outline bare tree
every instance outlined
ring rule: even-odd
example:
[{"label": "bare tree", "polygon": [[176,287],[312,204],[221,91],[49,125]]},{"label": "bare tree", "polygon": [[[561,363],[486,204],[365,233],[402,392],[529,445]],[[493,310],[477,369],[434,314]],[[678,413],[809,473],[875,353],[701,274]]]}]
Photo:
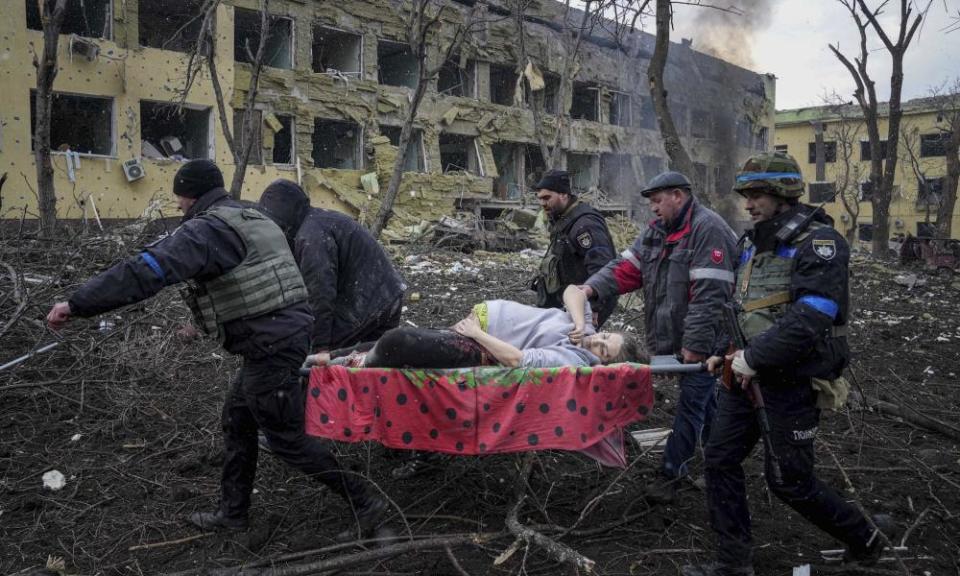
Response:
[{"label": "bare tree", "polygon": [[203,19],[195,49],[190,55],[185,82],[179,101],[182,106],[185,102],[190,90],[205,63],[209,72],[216,100],[221,128],[234,162],[235,168],[229,191],[231,196],[236,199],[240,198],[250,156],[255,146],[261,146],[260,141],[256,139],[259,115],[255,114],[254,107],[259,89],[259,81],[266,56],[266,50],[271,28],[271,17],[269,13],[270,0],[258,0],[261,15],[259,40],[256,53],[253,53],[249,45],[244,46],[247,58],[251,63],[251,73],[246,92],[239,136],[233,133],[216,62],[217,41],[216,26],[216,12],[221,0],[207,0],[203,8]]},{"label": "bare tree", "polygon": [[399,191],[406,157],[413,132],[413,125],[420,105],[430,83],[438,74],[446,61],[458,50],[477,24],[476,14],[480,4],[474,4],[461,25],[457,26],[449,43],[441,52],[441,58],[436,64],[431,66],[428,58],[431,37],[440,35],[441,18],[446,10],[452,9],[448,4],[442,4],[437,8],[438,0],[413,0],[406,17],[407,41],[418,63],[418,80],[409,104],[398,142],[398,154],[378,212],[370,227],[371,234],[378,239],[393,213],[393,206]]},{"label": "bare tree", "polygon": [[922,20],[923,13],[913,16],[913,0],[899,0],[899,25],[895,43],[879,23],[878,18],[890,0],[883,0],[875,10],[869,9],[864,0],[838,0],[850,13],[859,30],[860,38],[860,55],[855,58],[856,66],[840,52],[839,46],[830,45],[831,50],[849,71],[856,85],[854,95],[863,110],[872,150],[880,150],[877,105],[874,84],[867,71],[867,29],[872,29],[881,40],[891,57],[892,65],[888,118],[887,149],[888,158],[894,161],[881,162],[878,154],[872,154],[870,178],[872,193],[874,235],[873,240],[873,254],[886,255],[889,235],[889,211],[897,165],[897,147],[900,141],[901,99],[903,80],[903,62],[904,56]]},{"label": "bare tree", "polygon": [[43,50],[39,60],[34,52],[33,64],[37,71],[34,118],[34,142],[38,187],[38,201],[42,234],[48,237],[54,233],[57,221],[54,173],[51,158],[51,142],[52,102],[54,94],[53,87],[58,71],[58,48],[60,32],[66,10],[67,0],[38,0],[43,34]]},{"label": "bare tree", "polygon": [[[837,168],[835,176],[836,193],[850,222],[843,233],[851,246],[855,240],[860,210],[860,184],[862,176],[860,164],[855,157],[857,148],[860,143],[860,137],[863,121],[859,114],[850,114],[850,108],[839,95],[833,94],[827,98],[828,105],[821,121],[825,124],[828,137],[837,143]],[[871,147],[871,157],[878,154]]]},{"label": "bare tree", "polygon": [[952,223],[958,189],[960,181],[960,78],[955,78],[949,87],[935,90],[933,97],[937,112],[938,126],[945,153],[946,172],[944,183],[937,214],[937,235],[942,238],[952,238]]}]

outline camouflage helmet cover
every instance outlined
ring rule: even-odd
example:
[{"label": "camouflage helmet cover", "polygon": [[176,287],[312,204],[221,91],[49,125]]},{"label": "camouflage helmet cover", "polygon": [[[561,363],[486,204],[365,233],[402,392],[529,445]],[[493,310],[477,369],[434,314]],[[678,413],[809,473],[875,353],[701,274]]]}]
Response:
[{"label": "camouflage helmet cover", "polygon": [[748,159],[741,170],[737,175],[733,190],[741,194],[753,190],[761,191],[785,198],[798,198],[803,195],[804,187],[799,165],[794,158],[783,152],[757,154]]}]

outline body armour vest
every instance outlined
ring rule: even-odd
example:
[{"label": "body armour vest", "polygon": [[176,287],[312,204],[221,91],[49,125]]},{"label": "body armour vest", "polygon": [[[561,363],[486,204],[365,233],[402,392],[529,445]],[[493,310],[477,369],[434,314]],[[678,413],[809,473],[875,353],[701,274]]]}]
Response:
[{"label": "body armour vest", "polygon": [[253,209],[228,206],[210,208],[205,214],[213,216],[227,224],[241,238],[247,254],[240,264],[226,273],[209,281],[188,283],[189,289],[186,298],[198,325],[208,334],[216,333],[222,342],[224,336],[222,326],[229,321],[258,316],[306,300],[307,292],[304,282],[281,229],[264,215]]},{"label": "body armour vest", "polygon": [[777,246],[776,250],[755,254],[755,247],[747,237],[741,253],[738,292],[737,298],[742,310],[739,316],[739,323],[748,341],[768,329],[786,313],[787,307],[791,302],[791,276],[797,247],[809,236],[811,232],[827,225],[817,222],[811,222],[806,229],[789,244]]},{"label": "body armour vest", "polygon": [[549,246],[539,268],[539,282],[543,289],[542,297],[538,298],[538,305],[544,305],[539,300],[545,300],[548,296],[561,294],[568,284],[584,282],[589,276],[586,266],[582,258],[578,257],[574,248],[570,246],[567,234],[571,227],[582,217],[588,214],[597,214],[602,220],[602,215],[589,205],[578,201],[552,226]]}]

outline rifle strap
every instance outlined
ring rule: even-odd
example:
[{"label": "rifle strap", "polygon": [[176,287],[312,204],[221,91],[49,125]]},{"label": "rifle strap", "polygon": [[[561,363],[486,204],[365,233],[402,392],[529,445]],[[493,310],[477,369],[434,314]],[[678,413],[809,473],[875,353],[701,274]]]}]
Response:
[{"label": "rifle strap", "polygon": [[780,291],[763,298],[747,301],[742,304],[742,310],[745,312],[751,312],[757,310],[791,302],[790,291]]}]

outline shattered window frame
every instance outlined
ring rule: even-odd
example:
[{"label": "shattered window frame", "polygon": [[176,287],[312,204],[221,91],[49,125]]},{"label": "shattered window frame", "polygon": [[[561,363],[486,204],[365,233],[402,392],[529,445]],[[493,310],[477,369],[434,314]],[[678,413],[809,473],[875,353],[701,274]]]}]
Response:
[{"label": "shattered window frame", "polygon": [[922,210],[928,207],[937,207],[941,202],[945,184],[945,177],[941,176],[939,177],[928,177],[918,178],[917,185],[917,196],[915,201],[915,205],[918,210]]},{"label": "shattered window frame", "polygon": [[[456,54],[444,62],[438,74],[437,81],[437,93],[442,96],[469,98],[476,98],[477,90],[477,65],[476,60],[468,59],[465,61],[466,67],[460,67],[460,55]],[[459,76],[460,83],[452,84],[445,88],[441,88],[441,84],[449,81],[449,78],[444,78],[445,75],[452,75]],[[459,91],[455,90],[459,87]]]},{"label": "shattered window frame", "polygon": [[[86,157],[118,158],[117,143],[116,101],[115,97],[68,92],[54,91],[50,123],[50,145],[52,154],[62,154],[66,151],[59,148],[66,143],[70,151]],[[108,147],[97,146],[97,130],[86,130],[72,117],[58,118],[58,113],[70,115],[88,111],[95,102],[108,107],[109,124],[104,131],[104,127],[100,126],[100,132],[109,132]],[[31,89],[29,93],[30,107],[30,140],[31,151],[35,151],[36,109],[36,89]],[[70,142],[57,143],[57,140],[67,139],[79,142],[89,137],[94,144],[89,151],[74,150]],[[73,110],[64,110],[64,108],[73,108]]]},{"label": "shattered window frame", "polygon": [[920,134],[920,158],[946,157],[945,141],[949,138],[949,133],[939,132],[930,134]]},{"label": "shattered window frame", "polygon": [[[472,135],[461,134],[449,132],[441,132],[438,136],[438,144],[440,148],[441,164],[441,173],[446,174],[459,171],[472,174],[478,176],[485,176],[477,137]],[[464,145],[465,144],[465,167],[450,161],[451,153],[446,153],[447,161],[444,161],[444,146]]]},{"label": "shattered window frame", "polygon": [[590,82],[574,82],[572,86],[571,95],[572,95],[569,115],[572,120],[579,120],[595,122],[599,122],[600,112],[600,97],[599,99],[600,87],[596,83]]},{"label": "shattered window frame", "polygon": [[[255,115],[254,126],[254,133],[253,137],[255,145],[251,149],[248,159],[248,165],[263,165],[263,110],[255,109],[251,112]],[[235,146],[238,146],[238,153],[242,148],[244,143],[242,125],[246,110],[242,108],[234,108],[233,121],[233,135]]]},{"label": "shattered window frame", "polygon": [[[318,43],[318,37],[323,38],[318,32],[325,32],[335,37],[352,37],[351,45],[356,48],[357,61],[355,70],[342,70],[334,68],[340,74],[357,77],[362,80],[364,67],[364,36],[362,33],[326,25],[325,24],[315,23],[312,28],[311,33],[311,69],[314,73],[323,74],[329,74],[326,69],[318,69],[319,61],[321,56],[318,52],[318,45],[323,46],[328,46],[326,42]],[[338,62],[343,62],[347,58],[337,58]]]},{"label": "shattered window frame", "polygon": [[[344,120],[319,117],[314,117],[314,131],[311,139],[312,145],[311,157],[314,167],[343,170],[364,170],[363,140],[363,127],[355,122]],[[346,157],[329,159],[318,155],[318,147],[322,142],[319,137],[332,137],[332,153],[343,152],[340,147],[343,143],[342,130],[355,130],[355,141],[352,145],[352,159],[349,166],[342,165],[347,159]]]},{"label": "shattered window frame", "polygon": [[[270,13],[268,17],[270,24],[269,35],[265,48],[263,65],[278,69],[291,70],[295,67],[296,39],[295,20],[288,16]],[[261,27],[261,11],[239,7],[234,7],[234,62],[253,65],[254,63],[248,57],[245,40],[249,40],[249,50],[255,58],[260,41]],[[275,39],[277,35],[276,29],[280,22],[285,22],[287,26],[285,38]],[[280,50],[285,42],[286,50]],[[285,57],[285,60],[278,60]]]},{"label": "shattered window frame", "polygon": [[[274,133],[274,145],[271,151],[271,156],[272,164],[276,166],[288,167],[296,165],[297,151],[296,124],[296,116],[292,114],[282,113],[274,113],[274,115],[282,125],[282,129]],[[285,149],[277,146],[277,142],[281,140],[280,135],[285,132],[289,132],[284,140],[289,140],[289,159],[286,161],[278,160],[278,150]]]},{"label": "shattered window frame", "polygon": [[[203,19],[195,16],[203,11],[204,0],[151,0],[147,2],[140,2],[138,9],[138,42],[139,46],[184,53],[192,51],[196,44]],[[216,25],[216,17],[214,13],[214,25]]]},{"label": "shattered window frame", "polygon": [[[83,38],[113,40],[113,26],[114,0],[73,0],[67,2],[66,9],[60,31],[60,35],[74,35]],[[43,31],[38,0],[24,0],[26,5],[26,25],[29,30]],[[96,4],[95,9],[101,9],[102,13],[93,14],[94,18],[102,19],[102,29],[99,33],[89,34],[87,29],[81,30],[76,26],[82,19],[85,27],[90,25],[90,17],[83,12],[89,11],[88,4]]]},{"label": "shattered window frame", "polygon": [[599,187],[600,177],[600,156],[596,154],[566,151],[567,170],[570,176],[571,189],[577,194],[582,194],[589,191],[592,187]]},{"label": "shattered window frame", "polygon": [[[491,151],[497,171],[498,176],[494,179],[492,190],[493,197],[504,200],[518,200],[522,198],[525,187],[524,169],[524,163],[522,151],[523,143],[511,141],[499,141],[491,144]],[[512,173],[512,179],[508,173],[508,167]],[[504,159],[506,156],[506,163],[499,161]]]},{"label": "shattered window frame", "polygon": [[[488,67],[489,77],[489,101],[494,104],[505,106],[514,106],[516,103],[516,88],[518,79],[518,75],[514,66],[495,63],[490,63]],[[495,81],[495,76],[507,79],[512,79],[512,81]]]},{"label": "shattered window frame", "polygon": [[633,110],[632,98],[629,93],[620,91],[610,91],[610,96],[608,122],[611,125],[628,128],[633,126],[632,117],[632,108]]},{"label": "shattered window frame", "polygon": [[[835,163],[837,158],[837,142],[824,140],[823,142],[824,152],[824,163]],[[808,164],[816,164],[816,142],[808,142]]]},{"label": "shattered window frame", "polygon": [[[633,154],[611,153],[599,154],[598,171],[598,187],[606,193],[608,200],[613,200],[619,198],[628,198],[631,191],[637,189],[640,183],[636,181],[636,175],[633,169]],[[616,166],[615,170],[610,166]]]},{"label": "shattered window frame", "polygon": [[[408,148],[407,155],[404,159],[404,173],[429,173],[429,163],[424,144],[424,137],[423,130],[419,128],[412,128],[412,136],[413,148]],[[397,126],[381,124],[379,127],[379,133],[389,139],[392,146],[399,147],[399,141],[402,129],[402,126]],[[415,161],[416,165],[411,169],[411,164]],[[411,152],[414,156],[410,156]]]},{"label": "shattered window frame", "polygon": [[[168,159],[174,156],[166,153],[159,138],[156,143],[147,139],[145,132],[147,125],[145,106],[154,109],[154,118],[161,110],[166,110],[171,118],[175,115],[181,116],[182,133],[168,134],[177,138],[182,146],[184,152],[191,151],[189,155],[179,154],[184,160],[201,159],[215,159],[215,137],[213,127],[213,107],[189,104],[180,105],[166,101],[161,101],[142,98],[139,102],[140,138],[141,142],[148,142]],[[186,136],[200,129],[204,131],[203,138],[206,142],[194,141]],[[192,153],[198,147],[202,149],[204,155],[196,155]],[[205,116],[205,121],[200,121],[198,114]],[[157,159],[143,155],[141,149],[141,156],[150,159]],[[188,120],[187,116],[195,116]]]},{"label": "shattered window frame", "polygon": [[[377,44],[377,68],[378,72],[377,79],[380,85],[406,88],[412,90],[416,88],[420,76],[419,63],[409,44],[387,39],[379,38]],[[409,60],[410,67],[401,68],[399,64],[395,66],[384,66],[384,56],[395,58],[402,55]],[[405,82],[398,81],[402,71]],[[392,49],[391,54],[385,56],[386,49]]]}]

